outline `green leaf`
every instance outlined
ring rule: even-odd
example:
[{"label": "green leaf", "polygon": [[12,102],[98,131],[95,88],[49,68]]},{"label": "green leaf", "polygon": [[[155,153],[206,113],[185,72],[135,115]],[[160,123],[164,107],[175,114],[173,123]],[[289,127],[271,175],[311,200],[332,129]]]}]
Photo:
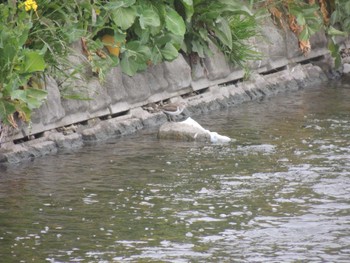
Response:
[{"label": "green leaf", "polygon": [[299,38],[301,41],[305,41],[309,40],[309,39],[311,35],[309,31],[309,27],[307,26],[305,26],[303,30],[301,32],[299,36]]},{"label": "green leaf", "polygon": [[[32,26],[32,25],[33,24],[29,23],[24,27],[19,28],[21,29],[21,34],[19,38],[18,39],[18,46],[20,47],[24,45],[28,39],[29,31]],[[18,28],[17,29],[18,31]]]},{"label": "green leaf", "polygon": [[28,104],[23,103],[19,103],[21,104],[16,105],[16,111],[20,113],[21,113],[21,116],[22,120],[24,116],[24,121],[29,122],[31,118],[31,116],[32,110],[26,105]]},{"label": "green leaf", "polygon": [[129,43],[128,41],[125,47],[126,51],[132,56],[138,57],[138,59],[144,59],[145,62],[150,56],[150,51],[148,46],[144,45],[139,41],[130,41]]},{"label": "green leaf", "polygon": [[7,120],[8,115],[13,114],[16,110],[15,105],[4,100],[0,99],[0,118],[1,120],[6,122]]},{"label": "green leaf", "polygon": [[335,10],[331,15],[330,19],[330,23],[333,25],[338,22],[341,16],[340,12],[339,10]]},{"label": "green leaf", "polygon": [[136,0],[119,0],[117,1],[109,1],[102,7],[106,10],[113,10],[113,11],[120,8],[125,7],[129,7],[135,4]]},{"label": "green leaf", "polygon": [[193,0],[181,0],[182,3],[185,9],[186,19],[187,22],[190,22],[194,13],[194,11]]},{"label": "green leaf", "polygon": [[224,10],[222,11],[228,12],[229,10],[230,14],[241,14],[246,16],[250,16],[253,15],[253,12],[244,4],[240,1],[228,0],[220,0],[218,1],[222,4],[224,4]]},{"label": "green leaf", "polygon": [[123,53],[121,59],[121,63],[120,63],[123,74],[124,73],[130,76],[131,76],[135,75],[139,68],[138,62],[137,61],[135,57],[131,56],[125,55],[125,53]]},{"label": "green leaf", "polygon": [[29,97],[34,98],[39,101],[44,102],[42,101],[46,100],[47,96],[47,92],[44,90],[40,89],[28,88],[30,89],[26,89],[27,95]]},{"label": "green leaf", "polygon": [[350,1],[347,1],[344,6],[344,10],[346,14],[346,15],[350,15]]},{"label": "green leaf", "polygon": [[39,108],[44,101],[47,97],[47,92],[43,90],[39,89],[30,88],[28,89],[20,90],[22,89],[13,90],[10,95],[12,100],[19,100],[25,103],[28,107],[28,108],[32,110],[32,109]]},{"label": "green leaf", "polygon": [[158,14],[156,10],[152,6],[145,9],[143,9],[140,15],[140,25],[142,29],[146,29],[148,27],[159,27],[160,25],[160,19]]},{"label": "green leaf", "polygon": [[184,35],[186,31],[186,27],[184,22],[181,16],[173,9],[169,7],[166,8],[166,13],[165,18],[166,28],[174,34],[183,36]]},{"label": "green leaf", "polygon": [[332,36],[345,36],[345,38],[348,34],[347,33],[336,29],[332,26],[331,25],[328,29],[327,33]]},{"label": "green leaf", "polygon": [[112,12],[112,18],[114,22],[117,26],[123,30],[126,30],[132,26],[135,21],[137,14],[135,7],[129,7],[125,8],[120,8]]},{"label": "green leaf", "polygon": [[46,66],[45,61],[43,57],[44,56],[39,53],[40,52],[27,50],[24,53],[24,59],[21,71],[21,73],[27,74],[26,73],[40,72],[45,70]]},{"label": "green leaf", "polygon": [[178,51],[174,46],[173,44],[169,43],[167,43],[164,48],[161,49],[161,52],[164,58],[169,61],[173,60],[178,57]]},{"label": "green leaf", "polygon": [[29,109],[33,110],[31,109],[39,108],[47,97],[47,92],[43,90],[37,89],[26,89],[27,95],[26,101],[25,101]]},{"label": "green leaf", "polygon": [[147,66],[148,59],[149,61],[151,57],[151,52],[148,46],[144,45],[139,41],[132,41],[127,43],[125,47],[125,51],[122,53],[121,60],[120,64],[123,72],[131,76],[133,75],[140,70],[145,69]]},{"label": "green leaf", "polygon": [[215,36],[225,45],[230,49],[232,48],[232,35],[231,30],[229,24],[227,20],[221,17],[217,20],[216,27],[212,27],[212,29],[215,33]]},{"label": "green leaf", "polygon": [[162,62],[163,56],[161,52],[161,51],[158,46],[154,46],[151,50],[151,60],[153,64],[160,64],[158,63]]},{"label": "green leaf", "polygon": [[25,90],[17,89],[12,91],[11,91],[10,95],[12,100],[17,100],[15,99],[25,101],[27,97],[27,94]]},{"label": "green leaf", "polygon": [[192,51],[198,53],[199,57],[204,58],[205,56],[204,50],[203,46],[200,41],[192,41]]},{"label": "green leaf", "polygon": [[304,17],[301,13],[298,13],[296,17],[296,18],[298,25],[302,26],[306,24],[306,21]]}]

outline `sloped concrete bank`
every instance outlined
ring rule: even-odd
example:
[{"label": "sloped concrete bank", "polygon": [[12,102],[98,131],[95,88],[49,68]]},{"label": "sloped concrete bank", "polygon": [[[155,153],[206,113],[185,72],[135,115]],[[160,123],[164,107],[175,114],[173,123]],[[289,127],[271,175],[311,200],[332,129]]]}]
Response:
[{"label": "sloped concrete bank", "polygon": [[[34,112],[31,124],[19,123],[17,129],[0,128],[0,163],[15,163],[73,148],[78,148],[92,141],[102,141],[111,137],[127,135],[144,128],[158,126],[166,121],[165,115],[157,110],[157,105],[165,101],[178,100],[185,100],[188,105],[187,109],[193,116],[213,110],[224,108],[259,99],[279,93],[303,88],[315,83],[327,80],[332,63],[328,55],[326,34],[318,33],[311,38],[312,51],[305,57],[298,48],[298,41],[294,34],[278,28],[267,18],[262,27],[262,37],[250,39],[252,43],[264,56],[261,60],[252,62],[248,65],[251,72],[250,80],[244,81],[245,72],[241,69],[233,66],[226,61],[224,55],[213,47],[213,56],[203,59],[193,60],[180,55],[176,60],[149,67],[149,69],[132,77],[122,74],[120,68],[114,68],[107,74],[105,82],[100,82],[87,67],[70,86],[70,91],[92,99],[90,100],[70,100],[61,97],[60,89],[62,89],[60,81],[48,76],[46,80],[46,88],[48,92],[48,100],[41,108]],[[76,51],[70,58],[72,64],[82,66],[86,64],[86,58],[83,54],[81,44],[77,43],[73,46]]]}]

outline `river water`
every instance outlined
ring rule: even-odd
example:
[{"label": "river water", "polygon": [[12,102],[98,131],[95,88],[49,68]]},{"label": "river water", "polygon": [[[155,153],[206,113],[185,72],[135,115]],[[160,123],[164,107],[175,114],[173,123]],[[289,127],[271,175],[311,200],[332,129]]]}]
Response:
[{"label": "river water", "polygon": [[0,168],[0,262],[350,262],[350,87],[344,83],[334,82],[296,92],[284,94],[258,102],[245,104],[225,110],[212,112],[203,116],[191,116],[204,127],[235,139],[234,143],[222,145],[160,141],[156,138],[156,130],[146,130],[134,135],[85,147],[79,150],[46,157],[22,165]]}]

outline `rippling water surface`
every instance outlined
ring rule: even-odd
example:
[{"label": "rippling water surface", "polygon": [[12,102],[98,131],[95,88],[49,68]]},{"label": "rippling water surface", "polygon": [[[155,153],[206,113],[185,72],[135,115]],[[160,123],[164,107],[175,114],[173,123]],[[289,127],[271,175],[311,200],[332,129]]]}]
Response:
[{"label": "rippling water surface", "polygon": [[0,169],[0,257],[3,262],[349,262],[350,252],[350,88],[338,82],[278,96],[261,102],[244,104],[224,111],[218,111],[202,116],[191,116],[206,128],[237,139],[235,143],[224,145],[217,145],[160,141],[156,137],[156,131],[148,130],[130,137],[116,139],[86,147],[76,152],[65,153],[36,160],[30,163]]}]

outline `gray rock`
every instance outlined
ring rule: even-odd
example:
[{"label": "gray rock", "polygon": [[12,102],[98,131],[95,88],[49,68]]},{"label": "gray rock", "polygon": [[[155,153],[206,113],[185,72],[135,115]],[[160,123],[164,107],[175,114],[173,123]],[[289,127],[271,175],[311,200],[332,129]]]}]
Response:
[{"label": "gray rock", "polygon": [[296,58],[302,56],[304,56],[299,48],[298,39],[294,33],[289,30],[287,30],[286,33],[286,39],[285,37],[286,45],[286,57],[289,59]]},{"label": "gray rock", "polygon": [[159,112],[152,114],[145,110],[144,110],[140,107],[138,108],[132,109],[130,112],[131,116],[135,118],[140,119],[142,123],[145,128],[150,127],[154,127],[166,122],[167,119],[165,114],[161,112]]},{"label": "gray rock", "polygon": [[131,134],[143,128],[141,120],[134,118],[123,120],[118,120],[118,118],[114,118],[116,119],[112,119],[104,121],[91,128],[86,129],[82,131],[82,139],[85,141],[95,141],[104,140],[108,139],[112,137],[124,135]]},{"label": "gray rock", "polygon": [[128,95],[123,84],[123,75],[121,70],[120,67],[114,67],[106,74],[106,78],[104,82],[102,83],[103,87],[107,89],[107,92],[110,97],[112,103],[116,103],[121,101],[125,101]]},{"label": "gray rock", "polygon": [[[106,111],[107,115],[109,113],[108,109],[108,105],[111,103],[111,99],[106,88],[102,87],[101,82],[96,78],[92,78],[88,83],[87,87],[88,91],[88,97],[93,99],[89,101],[89,112],[92,113],[102,110]],[[101,113],[96,116],[94,113],[94,117],[96,117],[99,115],[103,115],[105,114]]]},{"label": "gray rock", "polygon": [[22,145],[15,145],[11,150],[3,152],[0,157],[1,161],[11,163],[17,163],[30,160],[34,158],[41,157],[46,155],[53,154],[57,153],[57,148],[54,142],[50,141],[46,141],[42,139],[37,139],[39,140],[35,140],[28,142],[27,142]]},{"label": "gray rock", "polygon": [[190,67],[182,55],[180,54],[178,58],[171,62],[165,62],[163,63],[164,69],[164,75],[167,80],[169,84],[169,88],[168,88],[170,93],[173,91],[178,92],[190,86],[192,80],[191,75],[191,69]]},{"label": "gray rock", "polygon": [[209,80],[213,80],[226,77],[231,73],[231,69],[229,63],[222,52],[213,44],[211,42],[210,47],[211,51],[212,50],[213,54],[210,56],[204,59],[204,63],[207,74],[207,76]]},{"label": "gray rock", "polygon": [[210,135],[202,130],[198,128],[196,128],[190,125],[179,122],[167,122],[160,127],[158,134],[158,138],[161,139],[167,139],[181,141],[191,141],[210,142]]},{"label": "gray rock", "polygon": [[327,43],[328,41],[324,31],[323,30],[319,32],[317,32],[310,37],[311,48],[314,49],[322,48],[327,47]]},{"label": "gray rock", "polygon": [[47,137],[47,139],[53,141],[59,149],[70,149],[79,148],[83,146],[82,134],[74,133],[67,135],[65,135],[61,133],[56,132],[54,133],[50,133]]},{"label": "gray rock", "polygon": [[61,104],[61,95],[56,82],[52,77],[46,76],[45,82],[46,80],[47,99],[41,107],[33,112],[32,117],[32,121],[35,125],[35,123],[40,123],[44,125],[53,123],[61,119],[65,116],[65,111]]},{"label": "gray rock", "polygon": [[142,74],[136,74],[135,76],[131,77],[124,74],[123,74],[122,78],[124,87],[127,94],[126,102],[127,101],[130,105],[141,106],[139,105],[142,100],[146,100],[150,97],[151,93],[150,87],[148,83],[147,82],[147,78]]},{"label": "gray rock", "polygon": [[343,73],[345,74],[349,74],[350,72],[350,64],[347,63],[343,65]]},{"label": "gray rock", "polygon": [[264,54],[270,58],[270,60],[277,60],[281,58],[285,57],[286,53],[285,34],[283,30],[275,26],[270,19],[265,19],[263,22],[264,24],[262,28],[263,41],[261,41],[257,47],[262,48],[267,45],[268,47],[268,54]]},{"label": "gray rock", "polygon": [[207,74],[207,70],[204,66],[204,64],[203,59],[198,57],[198,58],[195,59],[195,61],[190,62],[191,69],[191,73],[193,81],[195,81],[206,78]]}]

